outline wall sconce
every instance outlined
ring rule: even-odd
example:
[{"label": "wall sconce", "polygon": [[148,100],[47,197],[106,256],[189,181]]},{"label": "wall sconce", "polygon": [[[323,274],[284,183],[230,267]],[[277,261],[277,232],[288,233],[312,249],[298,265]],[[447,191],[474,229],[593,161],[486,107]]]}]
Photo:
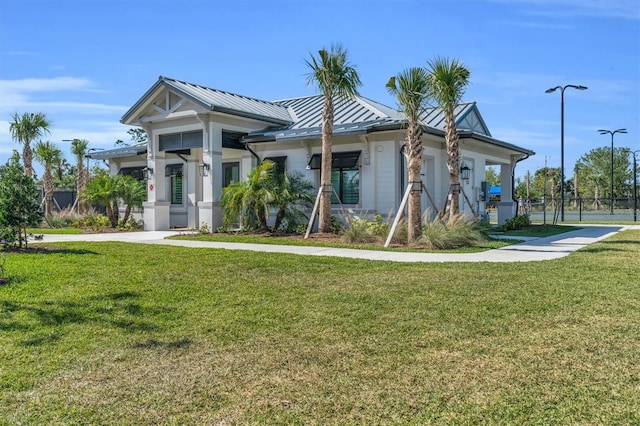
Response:
[{"label": "wall sconce", "polygon": [[464,181],[469,180],[470,176],[471,168],[469,168],[465,162],[462,162],[460,169],[460,173],[461,179],[466,180]]},{"label": "wall sconce", "polygon": [[150,180],[153,175],[153,168],[147,167],[146,166],[143,170],[143,175],[144,179],[149,180]]},{"label": "wall sconce", "polygon": [[206,163],[203,163],[198,166],[199,170],[201,176],[205,177],[209,175],[210,165]]}]

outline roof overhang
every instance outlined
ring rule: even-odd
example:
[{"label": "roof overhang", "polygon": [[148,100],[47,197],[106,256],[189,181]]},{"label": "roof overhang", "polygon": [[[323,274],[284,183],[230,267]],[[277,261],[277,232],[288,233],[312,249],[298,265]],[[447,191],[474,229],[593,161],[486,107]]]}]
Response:
[{"label": "roof overhang", "polygon": [[140,155],[147,152],[147,144],[141,144],[139,145],[130,146],[114,149],[97,151],[93,151],[85,155],[86,158],[97,160],[105,160],[113,158],[131,157]]}]

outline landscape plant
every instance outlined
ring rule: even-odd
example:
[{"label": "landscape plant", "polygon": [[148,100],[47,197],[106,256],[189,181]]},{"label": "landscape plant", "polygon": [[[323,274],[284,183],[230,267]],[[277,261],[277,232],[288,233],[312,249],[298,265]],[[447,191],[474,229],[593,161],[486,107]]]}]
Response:
[{"label": "landscape plant", "polygon": [[339,44],[333,44],[329,50],[324,48],[318,51],[318,57],[313,56],[305,62],[311,70],[306,79],[307,85],[314,85],[322,94],[324,101],[322,116],[322,144],[320,178],[320,183],[322,190],[320,201],[318,231],[325,233],[331,231],[331,200],[333,189],[331,181],[332,169],[332,140],[335,103],[358,95],[358,87],[362,84],[357,70],[349,61],[347,50]]},{"label": "landscape plant", "polygon": [[123,219],[123,224],[128,222],[133,208],[141,207],[146,195],[144,184],[130,176],[101,174],[93,178],[86,188],[84,197],[87,202],[105,206],[106,214],[112,228],[117,228],[120,223],[119,210],[120,203],[125,204],[125,211]]},{"label": "landscape plant", "polygon": [[455,215],[450,214],[448,218],[437,216],[432,220],[426,220],[422,228],[422,234],[417,243],[431,249],[452,249],[477,244],[484,241],[488,238],[487,233],[489,229],[486,223],[468,217],[464,214],[459,213]]},{"label": "landscape plant", "polygon": [[34,158],[43,166],[44,170],[42,182],[43,182],[44,201],[45,211],[45,217],[48,218],[53,214],[54,208],[54,190],[53,169],[58,166],[62,158],[62,151],[49,141],[40,141],[36,143],[33,152]]},{"label": "landscape plant", "polygon": [[24,113],[20,116],[17,112],[12,116],[12,120],[9,124],[9,130],[13,139],[17,142],[23,144],[23,152],[22,156],[24,165],[24,173],[29,177],[33,177],[33,169],[32,165],[33,155],[31,144],[36,138],[41,137],[50,132],[51,123],[44,113]]},{"label": "landscape plant", "polygon": [[25,174],[24,169],[20,162],[20,156],[15,150],[7,163],[0,167],[0,238],[3,247],[28,247],[28,228],[37,226],[44,217],[36,201],[38,193],[33,179]]}]

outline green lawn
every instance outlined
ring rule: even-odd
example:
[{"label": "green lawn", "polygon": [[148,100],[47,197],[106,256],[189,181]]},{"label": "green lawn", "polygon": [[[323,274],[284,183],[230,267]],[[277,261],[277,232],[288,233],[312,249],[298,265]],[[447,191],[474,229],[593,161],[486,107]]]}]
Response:
[{"label": "green lawn", "polygon": [[0,287],[0,424],[430,424],[639,424],[640,416],[640,231],[627,231],[559,260],[512,265],[482,263],[404,264],[343,259],[121,243],[65,243],[58,252],[5,255],[10,283]]},{"label": "green lawn", "polygon": [[522,229],[491,233],[498,235],[518,236],[535,237],[546,237],[560,234],[580,229],[580,226],[556,225],[547,225],[533,224]]}]

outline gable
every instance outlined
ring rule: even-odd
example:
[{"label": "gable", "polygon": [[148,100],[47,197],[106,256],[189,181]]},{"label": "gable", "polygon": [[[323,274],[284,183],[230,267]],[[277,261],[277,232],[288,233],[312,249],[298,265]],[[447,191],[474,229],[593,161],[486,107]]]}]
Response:
[{"label": "gable", "polygon": [[492,136],[491,135],[482,118],[479,113],[478,109],[474,106],[467,113],[459,117],[456,124],[459,130],[460,129],[470,130],[476,133],[488,136]]}]

